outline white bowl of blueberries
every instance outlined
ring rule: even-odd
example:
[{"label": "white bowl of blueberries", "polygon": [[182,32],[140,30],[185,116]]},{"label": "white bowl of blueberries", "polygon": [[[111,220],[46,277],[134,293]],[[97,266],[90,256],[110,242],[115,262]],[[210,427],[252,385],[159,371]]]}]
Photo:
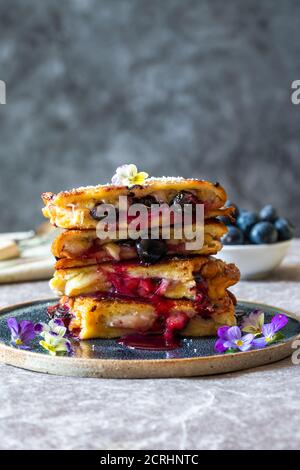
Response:
[{"label": "white bowl of blueberries", "polygon": [[264,278],[280,264],[287,252],[293,236],[294,228],[292,224],[286,219],[279,216],[275,208],[271,205],[264,206],[259,213],[240,209],[236,204],[229,202],[226,204],[235,207],[235,221],[231,221],[226,217],[221,218],[228,228],[228,233],[222,238],[223,248],[218,255],[223,261],[236,263],[239,268],[243,279],[255,279]]}]

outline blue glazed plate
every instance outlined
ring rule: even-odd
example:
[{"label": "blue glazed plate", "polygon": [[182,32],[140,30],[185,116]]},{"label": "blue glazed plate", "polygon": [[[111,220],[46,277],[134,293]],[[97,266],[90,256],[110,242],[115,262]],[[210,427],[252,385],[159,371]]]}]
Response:
[{"label": "blue glazed plate", "polygon": [[259,308],[265,312],[266,322],[270,321],[273,315],[279,312],[284,313],[290,317],[287,325],[282,331],[286,337],[283,341],[270,346],[262,350],[250,351],[242,353],[219,355],[214,352],[215,337],[195,338],[190,337],[181,339],[181,347],[170,351],[161,351],[130,349],[119,344],[114,340],[98,340],[74,341],[73,346],[74,352],[72,356],[51,356],[39,346],[39,338],[33,341],[31,351],[26,351],[14,348],[10,344],[10,333],[7,327],[7,319],[13,316],[20,320],[25,319],[33,322],[48,321],[46,308],[58,301],[46,299],[13,306],[2,309],[0,319],[0,360],[8,364],[40,372],[63,375],[89,377],[134,378],[161,377],[172,377],[206,375],[221,373],[244,369],[277,361],[292,354],[295,347],[295,341],[300,338],[300,322],[291,314],[278,308],[251,302],[239,301],[236,307],[236,314],[238,322],[253,310]]}]

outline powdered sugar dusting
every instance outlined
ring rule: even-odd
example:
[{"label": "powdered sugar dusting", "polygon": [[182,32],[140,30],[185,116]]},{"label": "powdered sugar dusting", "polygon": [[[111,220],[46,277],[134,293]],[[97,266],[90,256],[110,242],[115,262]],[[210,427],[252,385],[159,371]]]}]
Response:
[{"label": "powdered sugar dusting", "polygon": [[[140,186],[145,186],[145,187],[150,183],[160,182],[163,183],[173,183],[187,181],[204,181],[196,178],[186,178],[178,176],[177,177],[171,176],[163,176],[161,177],[151,177],[147,178],[143,184]],[[81,191],[92,190],[111,187],[118,188],[126,188],[127,190],[127,186],[123,186],[115,185],[111,183],[105,183],[107,184],[92,185],[84,186],[76,188],[71,189],[66,192],[70,193],[81,192]]]}]

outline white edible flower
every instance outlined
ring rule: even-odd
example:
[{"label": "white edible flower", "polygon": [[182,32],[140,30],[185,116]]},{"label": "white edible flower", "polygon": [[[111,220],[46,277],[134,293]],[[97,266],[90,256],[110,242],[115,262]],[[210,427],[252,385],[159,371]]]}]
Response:
[{"label": "white edible flower", "polygon": [[117,168],[116,172],[111,181],[115,185],[122,186],[126,186],[131,187],[129,186],[139,185],[143,184],[148,177],[148,173],[144,172],[138,172],[136,165],[132,164],[126,164]]},{"label": "white edible flower", "polygon": [[58,319],[52,319],[48,324],[46,323],[41,322],[36,324],[35,327],[35,332],[40,335],[44,337],[45,333],[53,333],[58,336],[63,337],[64,337],[67,331],[67,329],[64,325],[63,321],[62,320],[57,318]]},{"label": "white edible flower", "polygon": [[70,354],[71,350],[71,344],[69,340],[61,336],[55,334],[51,332],[44,331],[42,335],[44,339],[39,342],[40,345],[49,352],[52,356],[63,354]]}]

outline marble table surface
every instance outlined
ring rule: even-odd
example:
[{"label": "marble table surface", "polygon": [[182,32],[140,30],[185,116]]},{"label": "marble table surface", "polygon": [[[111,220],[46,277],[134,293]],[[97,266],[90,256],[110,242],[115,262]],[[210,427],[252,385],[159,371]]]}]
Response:
[{"label": "marble table surface", "polygon": [[[275,364],[246,371],[203,378],[127,380],[88,379],[52,376],[35,373],[0,364],[0,449],[143,449],[183,449],[298,449],[300,445],[300,365],[293,365],[289,358]],[[284,308],[300,315],[300,239],[292,243],[289,253],[281,266],[268,280],[241,282],[233,289],[240,299],[255,300]],[[51,295],[47,282],[37,282],[0,286],[0,306]]]}]

